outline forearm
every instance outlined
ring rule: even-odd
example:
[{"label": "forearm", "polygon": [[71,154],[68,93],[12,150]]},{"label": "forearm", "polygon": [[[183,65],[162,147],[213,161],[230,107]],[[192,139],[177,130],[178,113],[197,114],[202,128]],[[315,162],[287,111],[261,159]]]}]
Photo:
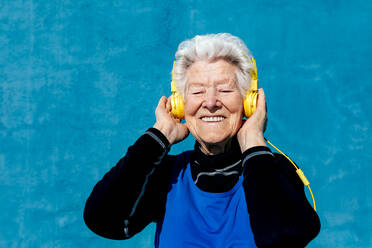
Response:
[{"label": "forearm", "polygon": [[303,247],[316,236],[319,231],[320,225],[319,218],[308,202],[304,193],[304,188],[293,167],[283,156],[276,154],[272,154],[268,147],[254,147],[243,153],[244,179],[244,185],[251,223],[256,242],[259,247],[276,247],[280,246],[293,247]]},{"label": "forearm", "polygon": [[[137,219],[138,208],[146,201],[151,202],[153,200],[151,190],[156,190],[158,186],[154,185],[163,180],[152,180],[155,171],[162,166],[162,163],[169,149],[169,142],[156,130],[150,129],[144,135],[139,138],[133,146],[129,147],[126,155],[97,183],[87,201],[84,212],[84,218],[87,225],[91,230],[100,235],[108,238],[117,239],[124,239],[129,237],[153,220],[155,214],[156,208],[152,209],[145,209],[141,208],[141,216]],[[133,226],[133,231],[129,230],[129,226]],[[136,224],[131,220],[136,218]],[[154,206],[158,203],[152,202]]]}]

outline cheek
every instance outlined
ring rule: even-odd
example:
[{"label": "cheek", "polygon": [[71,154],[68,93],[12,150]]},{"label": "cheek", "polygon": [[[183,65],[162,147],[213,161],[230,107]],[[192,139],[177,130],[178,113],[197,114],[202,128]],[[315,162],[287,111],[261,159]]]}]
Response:
[{"label": "cheek", "polygon": [[188,97],[189,98],[185,98],[184,105],[185,119],[187,115],[187,117],[191,117],[196,114],[197,111],[199,107],[199,102],[195,99]]},{"label": "cheek", "polygon": [[225,105],[228,106],[228,109],[231,114],[243,117],[243,113],[244,109],[243,104],[243,100],[239,98],[234,98]]},{"label": "cheek", "polygon": [[243,122],[242,114],[241,114],[237,112],[233,114],[230,117],[229,126],[230,124],[231,129],[235,130],[240,128]]},{"label": "cheek", "polygon": [[230,124],[233,129],[238,129],[241,127],[243,120],[243,110],[244,112],[243,106],[243,102],[238,100],[233,100],[230,105],[229,112],[231,113]]},{"label": "cheek", "polygon": [[190,99],[189,98],[187,102],[185,101],[184,109],[185,117],[186,124],[191,133],[194,133],[196,123],[197,119],[196,114],[198,110],[198,104],[194,101],[190,101]]}]

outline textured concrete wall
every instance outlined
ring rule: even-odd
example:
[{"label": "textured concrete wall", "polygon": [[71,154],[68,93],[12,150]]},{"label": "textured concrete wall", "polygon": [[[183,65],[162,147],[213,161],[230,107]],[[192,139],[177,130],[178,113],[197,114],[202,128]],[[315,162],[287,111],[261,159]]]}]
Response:
[{"label": "textured concrete wall", "polygon": [[[269,121],[266,136],[295,160],[309,176],[322,222],[322,233],[307,247],[372,247],[372,192],[368,176],[371,172],[371,113],[371,65],[372,50],[370,44],[372,36],[371,21],[372,5],[370,1],[323,0],[305,1],[288,0],[280,1],[207,1],[203,0],[175,1],[137,1],[133,0],[113,1],[64,1],[0,0],[0,247],[152,247],[154,226],[150,225],[145,231],[128,241],[113,241],[100,238],[89,231],[83,223],[82,214],[84,203],[94,185],[116,162],[139,135],[154,123],[154,109],[160,96],[169,94],[170,70],[178,43],[197,34],[227,32],[240,36],[247,44],[257,59],[260,83],[267,95]],[[171,154],[193,147],[192,137],[172,149]]]}]

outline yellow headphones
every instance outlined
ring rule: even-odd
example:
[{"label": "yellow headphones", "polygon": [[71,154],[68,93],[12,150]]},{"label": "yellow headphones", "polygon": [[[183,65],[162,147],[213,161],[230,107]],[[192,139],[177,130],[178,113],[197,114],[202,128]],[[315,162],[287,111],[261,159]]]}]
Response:
[{"label": "yellow headphones", "polygon": [[177,92],[177,89],[174,82],[174,73],[175,75],[174,69],[175,65],[175,61],[174,60],[172,71],[171,92],[172,90],[171,101],[171,110],[172,114],[175,118],[182,119],[184,118],[184,104],[183,99],[181,94]]},{"label": "yellow headphones", "polygon": [[[251,76],[251,81],[250,85],[251,89],[246,94],[243,102],[244,108],[244,113],[247,118],[251,116],[255,112],[257,104],[258,92],[258,84],[257,69],[255,60],[252,56],[251,61],[254,67]],[[184,104],[182,96],[180,93],[178,93],[174,83],[174,74],[175,74],[174,70],[175,62],[173,64],[172,74],[171,89],[172,93],[171,98],[171,105],[172,111],[171,109],[172,114],[175,118],[182,119],[184,118]],[[316,207],[315,200],[313,194],[309,185],[310,184],[303,172],[296,165],[292,160],[281,151],[273,145],[270,141],[265,138],[266,141],[274,148],[289,160],[296,169],[296,172],[301,180],[305,186],[307,186],[310,192],[313,202],[313,207],[316,212]],[[248,56],[245,57],[249,58]]]},{"label": "yellow headphones", "polygon": [[[243,102],[244,108],[244,113],[247,118],[251,116],[255,112],[257,104],[258,89],[258,85],[257,70],[255,59],[252,57],[251,61],[254,67],[254,68],[251,74],[251,81],[250,85],[251,89],[246,94]],[[171,100],[172,114],[175,118],[182,119],[184,118],[184,104],[183,99],[181,94],[177,92],[177,89],[174,82],[174,76],[175,74],[174,69],[175,63],[174,61],[172,71],[171,92],[172,90]]]}]

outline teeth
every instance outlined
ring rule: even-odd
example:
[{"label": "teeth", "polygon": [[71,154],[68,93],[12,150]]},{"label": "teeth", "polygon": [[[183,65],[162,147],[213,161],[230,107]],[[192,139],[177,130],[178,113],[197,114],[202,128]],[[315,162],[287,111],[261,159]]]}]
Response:
[{"label": "teeth", "polygon": [[221,121],[225,119],[225,117],[219,116],[217,117],[203,117],[202,120],[208,122],[217,122]]}]

